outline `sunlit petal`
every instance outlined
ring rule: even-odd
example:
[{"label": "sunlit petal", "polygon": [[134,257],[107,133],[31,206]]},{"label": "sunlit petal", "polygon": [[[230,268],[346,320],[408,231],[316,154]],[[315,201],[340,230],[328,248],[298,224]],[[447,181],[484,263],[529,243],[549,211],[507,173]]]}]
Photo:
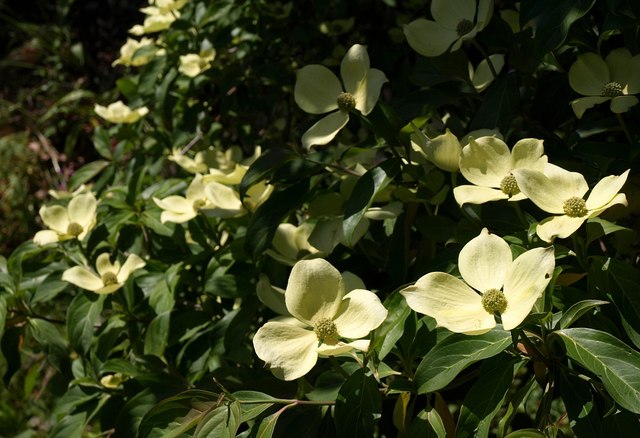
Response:
[{"label": "sunlit petal", "polygon": [[377,69],[369,69],[368,73],[364,82],[361,83],[360,86],[354,94],[356,101],[356,109],[360,111],[363,115],[368,115],[374,108],[379,98],[383,84],[389,81],[388,80],[383,72]]},{"label": "sunlit petal", "polygon": [[342,60],[340,70],[345,91],[355,95],[360,85],[367,77],[370,67],[370,62],[366,46],[358,44],[354,44],[346,53]]},{"label": "sunlit petal", "polygon": [[568,237],[581,227],[582,223],[587,219],[587,216],[575,218],[564,215],[546,219],[538,224],[536,230],[537,235],[543,240],[547,242],[552,242],[556,238],[564,238]]},{"label": "sunlit petal", "polygon": [[512,255],[509,246],[505,240],[493,234],[490,234],[488,230],[484,228],[479,235],[467,243],[460,252],[459,257],[459,270],[466,283],[480,292],[484,292],[490,289],[501,289],[512,262]]},{"label": "sunlit petal", "polygon": [[48,207],[46,206],[41,207],[39,213],[44,224],[49,228],[60,234],[66,234],[69,223],[68,212],[64,207],[57,205]]},{"label": "sunlit petal", "polygon": [[59,235],[56,231],[50,230],[41,230],[36,233],[33,238],[34,243],[38,245],[44,245],[57,242],[59,241]]},{"label": "sunlit petal", "polygon": [[424,56],[431,57],[440,55],[446,52],[452,44],[458,38],[455,29],[448,29],[435,22],[420,18],[404,26],[404,32],[408,43],[415,51]]},{"label": "sunlit petal", "polygon": [[117,277],[119,283],[123,283],[130,277],[131,273],[145,266],[146,262],[136,254],[130,254],[123,265],[119,270]]},{"label": "sunlit petal", "polygon": [[294,98],[299,107],[306,112],[313,114],[323,114],[338,108],[337,103],[337,97],[343,90],[339,80],[334,73],[324,66],[314,64],[303,67],[296,72],[296,81],[294,91]]},{"label": "sunlit petal", "polygon": [[102,253],[97,257],[96,262],[96,269],[99,275],[101,276],[108,272],[116,275],[120,268],[120,264],[116,261],[113,265],[110,260],[110,256],[109,253]]},{"label": "sunlit petal", "polygon": [[494,188],[469,185],[462,185],[454,188],[454,197],[457,203],[461,206],[466,203],[477,204],[482,204],[486,202],[495,201],[505,199],[509,199],[509,196],[500,190]]},{"label": "sunlit petal", "polygon": [[386,309],[375,294],[369,291],[361,289],[356,289],[345,295],[334,319],[338,332],[341,337],[356,339],[361,338],[368,335],[370,331],[378,327],[385,319],[388,313]]},{"label": "sunlit petal", "polygon": [[349,119],[349,115],[347,112],[339,110],[326,116],[317,122],[302,135],[302,144],[306,149],[310,149],[314,145],[323,145],[330,142],[336,135],[347,123]]},{"label": "sunlit petal", "polygon": [[611,175],[604,178],[598,182],[589,195],[586,201],[586,206],[589,211],[598,209],[610,202],[615,196],[621,190],[625,183],[629,174],[629,170],[620,175]]},{"label": "sunlit petal", "polygon": [[104,285],[101,279],[97,275],[84,267],[76,266],[69,269],[65,270],[62,276],[62,280],[66,281],[86,290],[95,291],[101,289]]},{"label": "sunlit petal", "polygon": [[462,153],[460,159],[460,171],[468,181],[476,185],[488,187],[499,187],[502,180],[511,170],[511,153],[507,145],[501,140],[492,136],[488,136],[470,140],[469,144],[462,149]]},{"label": "sunlit petal", "polygon": [[522,168],[526,168],[543,172],[548,159],[544,154],[543,140],[531,138],[527,138],[519,141],[514,145],[511,154],[511,165],[512,169]]}]

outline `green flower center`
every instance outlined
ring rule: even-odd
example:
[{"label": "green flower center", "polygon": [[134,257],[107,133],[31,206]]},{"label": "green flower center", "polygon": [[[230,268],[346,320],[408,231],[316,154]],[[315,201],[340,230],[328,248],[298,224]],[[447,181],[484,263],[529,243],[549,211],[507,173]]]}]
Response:
[{"label": "green flower center", "polygon": [[588,211],[585,200],[581,198],[577,197],[573,197],[566,200],[563,204],[563,211],[567,216],[576,218],[581,217],[587,215]]},{"label": "green flower center", "polygon": [[197,211],[206,205],[206,201],[202,199],[198,199],[193,202],[192,207],[194,211]]},{"label": "green flower center", "polygon": [[510,174],[505,176],[500,183],[500,187],[501,191],[511,197],[521,192],[517,184],[515,176]]},{"label": "green flower center", "polygon": [[601,95],[607,97],[614,97],[619,96],[623,94],[623,87],[620,83],[616,82],[610,82],[603,86],[601,91]]},{"label": "green flower center", "polygon": [[314,323],[314,331],[317,336],[318,340],[325,343],[331,343],[331,341],[334,341],[338,334],[336,324],[330,319],[326,318],[322,318]]},{"label": "green flower center", "polygon": [[118,282],[116,274],[112,272],[107,272],[102,275],[101,279],[103,283],[104,286],[108,286],[110,285],[117,284]]},{"label": "green flower center", "polygon": [[337,104],[339,109],[345,111],[350,111],[354,109],[356,104],[355,97],[351,93],[343,92],[338,95],[337,100]]},{"label": "green flower center", "polygon": [[469,20],[466,19],[462,19],[458,24],[456,28],[457,36],[461,37],[469,33],[473,30],[475,26],[473,22]]},{"label": "green flower center", "polygon": [[497,289],[488,289],[482,296],[481,302],[484,308],[488,313],[493,314],[497,313],[502,314],[506,310],[507,306],[507,301],[505,296],[503,292]]},{"label": "green flower center", "polygon": [[67,234],[76,237],[80,235],[84,230],[82,226],[79,224],[75,222],[70,222],[67,228]]}]

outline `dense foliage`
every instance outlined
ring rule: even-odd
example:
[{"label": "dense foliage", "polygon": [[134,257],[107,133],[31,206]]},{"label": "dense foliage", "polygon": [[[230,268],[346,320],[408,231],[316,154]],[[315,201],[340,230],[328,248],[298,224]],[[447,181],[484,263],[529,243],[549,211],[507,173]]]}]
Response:
[{"label": "dense foliage", "polygon": [[632,0],[529,0],[518,3],[468,0],[278,2],[257,0],[150,0],[112,67],[120,77],[91,114],[92,160],[74,170],[38,209],[42,230],[0,260],[0,310],[3,383],[26,403],[40,406],[29,420],[6,402],[0,408],[2,433],[52,437],[369,436],[631,436],[640,426],[640,335],[638,201],[640,57],[640,6]]}]

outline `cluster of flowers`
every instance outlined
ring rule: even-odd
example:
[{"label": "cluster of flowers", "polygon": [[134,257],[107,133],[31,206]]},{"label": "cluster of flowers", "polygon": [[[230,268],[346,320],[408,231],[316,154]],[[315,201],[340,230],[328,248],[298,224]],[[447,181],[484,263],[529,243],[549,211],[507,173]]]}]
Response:
[{"label": "cluster of flowers", "polygon": [[[373,291],[366,290],[363,281],[348,272],[341,273],[325,259],[341,241],[341,215],[316,224],[280,224],[269,255],[293,267],[285,291],[274,287],[263,277],[258,285],[258,297],[280,316],[264,324],[252,339],[256,353],[279,379],[292,380],[308,373],[320,357],[368,351],[369,341],[362,339],[384,322],[388,312]],[[588,197],[589,186],[582,175],[548,163],[541,140],[530,138],[520,140],[510,149],[497,132],[473,132],[460,140],[449,131],[431,139],[417,129],[412,136],[412,155],[404,158],[409,162],[430,162],[446,172],[460,172],[470,184],[459,185],[452,190],[458,205],[504,200],[515,202],[528,199],[551,216],[538,223],[535,233],[546,243],[572,235],[588,219],[599,215],[610,206],[627,203],[625,195],[620,192],[630,172],[605,177],[593,187]],[[471,335],[484,333],[496,326],[496,317],[507,331],[521,324],[546,289],[555,267],[554,246],[532,248],[514,259],[508,242],[485,229],[461,249],[457,263],[461,279],[443,272],[431,272],[400,291],[411,309],[434,318],[440,327]],[[331,142],[354,114],[366,116],[374,109],[387,78],[383,72],[371,67],[366,46],[356,44],[348,50],[340,65],[340,78],[323,65],[309,65],[298,70],[293,97],[301,109],[311,114],[327,114],[302,134],[302,145],[308,149]],[[251,159],[243,161],[238,151],[213,151],[213,161],[205,151],[191,158],[176,150],[170,158],[194,176],[184,196],[173,195],[153,201],[162,209],[161,222],[185,223],[201,213],[223,219],[238,217],[256,209],[274,189],[264,182],[253,185],[242,200],[238,188],[253,159],[260,154],[259,147]],[[612,112],[621,113],[637,103],[640,79],[630,72],[640,70],[640,55],[633,58],[625,48],[612,51],[605,60],[593,53],[580,55],[568,74],[573,89],[586,96],[571,103],[578,118],[591,106],[610,100]],[[404,28],[408,43],[423,56],[435,56],[458,49],[487,25],[493,13],[492,0],[464,0],[464,8],[444,0],[434,0],[430,6],[434,21],[418,19]],[[83,240],[96,222],[96,200],[92,192],[75,193],[66,208],[60,205],[41,208],[40,217],[50,229],[38,232],[33,240],[40,245],[73,239]],[[116,292],[133,272],[145,266],[144,260],[132,253],[122,266],[105,253],[97,257],[95,272],[79,265],[64,272],[63,279],[85,289],[104,294]],[[137,36],[168,28],[187,0],[151,0],[144,23],[130,30]],[[115,63],[139,67],[156,56],[162,56],[161,41],[144,38],[140,41],[128,40]],[[504,66],[504,56],[494,54],[470,72],[469,80],[478,92],[484,90]],[[216,52],[205,42],[200,53],[180,56],[180,72],[192,78],[210,67]],[[132,110],[119,101],[106,108],[96,105],[96,114],[114,123],[134,123],[149,111],[144,107]],[[402,203],[385,201],[386,206],[371,208],[364,220],[395,217],[402,212]],[[366,221],[360,234],[366,232]]]}]

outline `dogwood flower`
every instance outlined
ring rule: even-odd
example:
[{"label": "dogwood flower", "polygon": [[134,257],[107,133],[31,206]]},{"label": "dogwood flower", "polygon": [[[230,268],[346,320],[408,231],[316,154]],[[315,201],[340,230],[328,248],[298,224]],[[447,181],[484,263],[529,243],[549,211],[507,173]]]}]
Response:
[{"label": "dogwood flower", "polygon": [[555,264],[553,247],[530,249],[513,260],[511,251],[506,241],[500,237],[490,234],[486,228],[478,236],[467,243],[460,252],[458,262],[462,280],[449,274],[441,272],[432,272],[420,278],[414,285],[407,287],[401,291],[411,309],[434,318],[438,325],[454,332],[476,335],[489,331],[496,325],[495,314],[500,315],[504,330],[510,330],[518,326],[527,316],[551,279]]},{"label": "dogwood flower", "polygon": [[536,232],[542,240],[550,242],[557,238],[566,238],[575,232],[587,219],[598,216],[605,210],[614,205],[619,204],[627,205],[626,195],[619,192],[623,186],[629,174],[629,170],[620,175],[611,175],[602,179],[594,187],[585,201],[584,197],[589,189],[587,182],[581,174],[576,172],[571,172],[554,165],[547,165],[544,173],[530,169],[520,169],[513,172],[521,191],[535,204],[544,211],[558,215],[544,220],[537,225]]},{"label": "dogwood flower", "polygon": [[[359,339],[366,336],[383,322],[387,315],[387,311],[374,293],[363,289],[357,289],[345,294],[345,284],[340,272],[324,259],[301,260],[292,269],[285,293],[286,310],[293,316],[269,321],[258,330],[253,339],[254,348],[258,357],[263,360],[276,377],[285,380],[293,380],[307,374],[315,365],[319,355],[331,356],[355,350],[367,351],[369,341]],[[344,342],[341,338],[356,339],[356,341]]]},{"label": "dogwood flower", "polygon": [[335,111],[321,119],[303,134],[302,141],[303,146],[308,149],[314,145],[321,145],[329,143],[347,123],[349,119],[349,112],[355,109],[364,115],[368,115],[373,109],[379,98],[382,86],[388,80],[382,71],[370,67],[370,60],[365,46],[356,44],[349,49],[341,63],[341,72],[342,82],[327,68],[321,65],[309,65],[298,70],[294,92],[294,98],[299,107],[310,114],[323,114],[331,111]]},{"label": "dogwood flower", "polygon": [[433,0],[431,4],[431,13],[434,21],[422,18],[415,20],[404,27],[404,32],[408,43],[415,51],[424,56],[431,57],[441,55],[449,50],[453,52],[460,49],[463,41],[471,39],[488,24],[493,14],[493,0]]},{"label": "dogwood flower", "polygon": [[201,73],[211,68],[211,63],[214,59],[216,54],[215,50],[211,48],[212,49],[203,50],[199,53],[194,53],[180,56],[180,65],[178,69],[179,71],[189,77],[196,77]]},{"label": "dogwood flower", "polygon": [[[156,55],[157,50],[152,39],[148,38],[143,38],[139,41],[134,39],[128,38],[125,44],[120,49],[120,57],[113,62],[112,65],[139,66],[145,65],[153,59]],[[137,51],[142,49],[145,53],[135,57],[134,56]]]},{"label": "dogwood flower", "polygon": [[525,194],[521,193],[513,173],[514,169],[525,168],[543,171],[547,162],[547,156],[543,154],[543,141],[531,138],[523,139],[517,142],[511,151],[503,140],[495,137],[488,136],[475,139],[471,138],[468,145],[463,148],[460,160],[460,171],[466,179],[475,185],[461,185],[454,188],[454,197],[459,205],[466,203],[481,204],[486,202],[507,199],[511,201],[518,201],[526,198]]},{"label": "dogwood flower", "polygon": [[94,110],[97,115],[110,122],[115,123],[120,123],[129,124],[137,122],[138,120],[149,112],[148,108],[145,106],[133,110],[127,106],[120,100],[110,104],[106,107],[96,104]]},{"label": "dogwood flower", "polygon": [[638,98],[632,95],[640,93],[640,54],[632,57],[628,48],[619,48],[610,52],[604,61],[597,53],[585,53],[578,56],[577,60],[571,67],[569,71],[569,81],[572,88],[577,92],[587,97],[578,98],[570,103],[577,117],[581,118],[585,111],[597,104],[610,101],[610,110],[615,113],[623,113],[638,103]]},{"label": "dogwood flower", "polygon": [[158,32],[169,28],[174,21],[179,17],[180,13],[176,10],[167,10],[152,6],[140,9],[146,16],[142,25],[135,25],[129,29],[129,33],[139,36],[146,34]]},{"label": "dogwood flower", "polygon": [[481,61],[475,69],[470,61],[468,65],[469,77],[476,91],[479,93],[485,90],[493,82],[495,78],[493,75],[489,66],[490,61],[498,75],[501,72],[504,66],[505,55],[501,54],[491,54],[488,58]]},{"label": "dogwood flower", "polygon": [[67,207],[55,205],[49,207],[45,206],[41,207],[39,213],[42,220],[49,230],[38,231],[34,236],[33,240],[36,244],[41,245],[78,238],[76,239],[83,240],[90,230],[95,226],[97,201],[92,192],[73,196]]},{"label": "dogwood flower", "polygon": [[196,217],[200,210],[210,207],[210,203],[205,193],[205,183],[202,175],[197,174],[187,189],[185,197],[174,195],[161,199],[154,197],[153,202],[164,211],[161,214],[161,222],[184,223]]},{"label": "dogwood flower", "polygon": [[308,222],[304,222],[298,226],[288,223],[281,223],[276,230],[272,242],[273,249],[268,249],[265,253],[276,260],[293,267],[298,260],[321,256],[320,250],[311,245],[308,240],[314,228],[313,224]]},{"label": "dogwood flower", "polygon": [[93,271],[85,267],[79,266],[75,266],[64,271],[61,279],[79,287],[100,294],[110,294],[121,288],[129,277],[131,273],[145,266],[146,263],[138,256],[134,254],[130,254],[122,266],[118,261],[111,263],[109,253],[101,253],[96,260],[96,268],[97,274]]}]

